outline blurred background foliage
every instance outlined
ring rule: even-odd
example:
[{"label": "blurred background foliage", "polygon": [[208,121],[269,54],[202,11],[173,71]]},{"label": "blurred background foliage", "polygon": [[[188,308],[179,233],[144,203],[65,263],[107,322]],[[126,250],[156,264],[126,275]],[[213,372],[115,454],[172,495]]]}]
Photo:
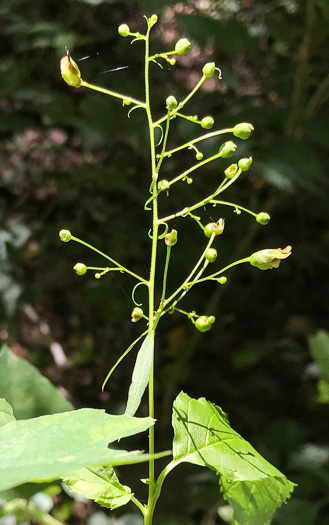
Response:
[{"label": "blurred background foliage", "polygon": [[[135,31],[144,27],[143,14],[158,13],[160,20],[154,31],[154,51],[173,49],[175,41],[183,35],[194,43],[190,53],[178,58],[176,67],[152,68],[153,113],[163,112],[167,95],[183,98],[198,81],[203,63],[214,60],[222,72],[222,80],[210,79],[186,109],[193,114],[214,116],[216,129],[242,122],[252,122],[256,131],[247,142],[239,142],[236,158],[253,155],[253,167],[224,198],[273,216],[268,226],[262,227],[246,215],[237,215],[232,209],[207,207],[203,212],[204,223],[224,217],[227,227],[217,243],[222,265],[263,248],[293,245],[293,256],[276,271],[262,272],[247,266],[229,273],[226,286],[207,284],[195,288],[183,305],[188,309],[214,314],[217,321],[210,333],[200,335],[184,317],[175,315],[162,323],[157,344],[157,383],[158,449],[170,446],[171,402],[181,388],[194,397],[205,396],[228,412],[232,426],[298,485],[291,501],[278,512],[273,525],[326,525],[329,519],[329,439],[328,396],[318,396],[317,385],[323,370],[309,351],[309,337],[320,328],[329,330],[328,300],[329,210],[328,174],[329,170],[329,4],[327,0],[198,0],[176,3],[163,0],[124,2],[105,0],[1,0],[0,15],[0,338],[18,355],[36,365],[77,407],[92,406],[119,413],[126,398],[134,356],[129,356],[102,393],[101,384],[109,368],[143,328],[130,322],[132,280],[116,274],[96,281],[91,274],[79,278],[71,268],[77,261],[93,265],[104,263],[77,243],[61,244],[57,233],[63,227],[145,276],[148,272],[150,214],[143,210],[149,174],[148,142],[143,112],[134,111],[128,120],[121,104],[97,93],[68,87],[61,79],[58,64],[68,46],[86,81],[143,98],[142,43],[132,44],[117,35],[117,26],[125,21]],[[188,465],[170,476],[156,523],[214,525],[229,521],[215,478]],[[137,517],[125,509],[109,516],[83,501],[73,502],[53,488],[54,514],[73,523],[137,525]],[[170,287],[187,275],[205,240],[193,222],[185,218],[172,225],[179,231],[179,241],[173,252]],[[207,194],[228,164],[212,165],[195,176],[193,185],[176,185],[161,202],[165,213],[181,208]],[[163,165],[163,176],[168,179],[194,164],[192,151],[171,156]],[[199,129],[187,121],[173,123],[172,147],[199,134]],[[206,155],[218,148],[217,140],[202,149]],[[124,470],[123,482],[129,484],[131,474]],[[107,72],[118,66],[130,66],[125,70]],[[137,289],[137,300],[146,300]]]}]

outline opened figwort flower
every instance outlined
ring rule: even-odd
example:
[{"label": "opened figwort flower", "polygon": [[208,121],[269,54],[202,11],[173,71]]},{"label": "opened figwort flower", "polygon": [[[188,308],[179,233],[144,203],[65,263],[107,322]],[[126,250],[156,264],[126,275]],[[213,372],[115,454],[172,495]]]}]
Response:
[{"label": "opened figwort flower", "polygon": [[291,255],[292,251],[292,247],[289,245],[283,249],[279,248],[275,249],[269,249],[261,250],[252,254],[250,257],[250,264],[262,270],[265,270],[274,268],[278,268],[282,259],[286,259]]}]

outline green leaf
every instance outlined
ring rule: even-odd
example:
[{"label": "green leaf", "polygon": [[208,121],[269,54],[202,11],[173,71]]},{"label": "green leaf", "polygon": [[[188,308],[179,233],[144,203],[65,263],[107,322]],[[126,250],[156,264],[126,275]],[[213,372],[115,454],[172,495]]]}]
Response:
[{"label": "green leaf", "polygon": [[328,379],[329,379],[329,333],[324,330],[318,330],[315,335],[312,335],[309,339],[309,344],[310,352],[312,356]]},{"label": "green leaf", "polygon": [[60,395],[56,389],[38,370],[25,360],[16,356],[7,346],[3,346],[0,352],[0,397],[5,397],[13,408],[16,419],[24,419],[49,414],[68,411],[73,408],[70,402]]},{"label": "green leaf", "polygon": [[15,418],[13,414],[13,410],[11,406],[5,399],[1,398],[0,399],[0,427],[4,426],[8,423],[15,421]]},{"label": "green leaf", "polygon": [[92,500],[104,507],[109,508],[113,510],[128,503],[133,496],[133,494],[129,487],[122,485],[119,481],[113,468],[111,467],[96,467],[89,469],[85,468],[73,473],[68,477],[64,478],[64,481],[72,491],[83,495],[87,498]]},{"label": "green leaf", "polygon": [[66,412],[32,419],[11,422],[0,428],[0,490],[5,490],[23,483],[47,481],[64,477],[84,467],[88,468],[104,465],[115,465],[137,463],[148,459],[148,455],[143,455],[137,451],[131,452],[120,450],[108,449],[108,443],[144,431],[154,424],[154,420],[150,418],[136,418],[126,415],[117,416],[106,414],[104,410],[82,409],[76,411]]},{"label": "green leaf", "polygon": [[137,356],[132,376],[132,381],[129,389],[128,398],[125,414],[133,416],[136,412],[140,405],[142,397],[148,385],[151,368],[153,363],[154,351],[154,332],[149,332],[142,344]]},{"label": "green leaf", "polygon": [[173,424],[175,432],[173,447],[174,462],[178,464],[182,462],[188,462],[211,468],[221,477],[220,482],[224,497],[233,507],[236,525],[263,525],[272,516],[274,512],[289,496],[294,486],[285,476],[258,454],[256,450],[236,432],[230,427],[226,414],[218,407],[212,404],[203,398],[196,400],[181,392],[174,402],[173,411]]}]

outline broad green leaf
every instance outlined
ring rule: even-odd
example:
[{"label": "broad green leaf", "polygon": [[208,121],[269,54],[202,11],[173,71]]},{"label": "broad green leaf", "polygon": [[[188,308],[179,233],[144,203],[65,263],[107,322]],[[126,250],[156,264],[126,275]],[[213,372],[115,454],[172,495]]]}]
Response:
[{"label": "broad green leaf", "polygon": [[64,481],[72,491],[83,495],[87,498],[93,500],[102,506],[113,510],[128,503],[133,495],[129,487],[122,485],[119,481],[113,468],[111,467],[96,467],[89,469],[85,468],[73,473],[68,477],[64,478]]},{"label": "broad green leaf", "polygon": [[294,486],[285,476],[258,454],[256,450],[236,432],[231,428],[225,414],[220,408],[203,398],[196,400],[181,392],[174,402],[173,411],[173,424],[175,432],[173,447],[174,463],[187,462],[209,467],[214,470],[220,477],[221,488],[224,496],[234,509],[234,517],[236,525],[262,525],[272,516],[274,512],[289,496]]},{"label": "broad green leaf", "polygon": [[324,330],[318,330],[316,334],[311,336],[309,339],[309,345],[310,351],[312,356],[328,379],[329,379],[329,333]]},{"label": "broad green leaf", "polygon": [[60,395],[54,386],[33,366],[25,360],[16,356],[7,346],[3,346],[0,352],[0,397],[5,397],[13,408],[16,419],[24,419],[49,414],[68,411],[73,408],[70,402]]},{"label": "broad green leaf", "polygon": [[108,444],[124,437],[144,431],[155,423],[151,418],[136,418],[126,415],[117,416],[106,414],[104,410],[82,409],[80,410],[51,415],[28,420],[14,421],[0,428],[0,490],[5,490],[23,483],[47,481],[64,477],[84,467],[88,468],[104,465],[115,465],[135,463],[145,461],[149,457],[136,451],[130,452],[119,450],[109,449]]},{"label": "broad green leaf", "polygon": [[11,406],[5,399],[1,398],[0,399],[0,427],[1,427],[13,421],[15,421],[15,418],[13,414],[13,410]]},{"label": "broad green leaf", "polygon": [[132,376],[132,381],[129,389],[128,398],[125,414],[133,416],[136,412],[140,405],[142,397],[148,385],[151,368],[153,363],[154,351],[154,332],[149,332],[142,344],[137,356]]}]

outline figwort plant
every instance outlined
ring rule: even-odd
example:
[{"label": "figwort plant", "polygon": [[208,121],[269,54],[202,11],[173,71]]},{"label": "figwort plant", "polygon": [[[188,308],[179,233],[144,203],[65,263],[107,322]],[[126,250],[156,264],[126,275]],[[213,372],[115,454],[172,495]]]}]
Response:
[{"label": "figwort plant", "polygon": [[[148,278],[136,274],[108,255],[101,252],[65,229],[60,231],[61,241],[76,241],[102,255],[112,265],[103,267],[89,267],[79,262],[73,267],[78,275],[83,275],[88,271],[93,271],[97,280],[112,271],[126,272],[137,280],[136,286],[144,285],[148,292],[148,306],[145,310],[135,303],[131,316],[133,322],[143,321],[146,325],[145,331],[134,341],[113,366],[104,381],[103,388],[118,365],[139,341],[143,340],[137,356],[128,395],[125,414],[134,416],[147,389],[149,401],[149,416],[154,419],[154,343],[157,326],[164,315],[178,311],[189,319],[199,331],[205,332],[211,329],[215,321],[215,317],[185,311],[177,306],[195,285],[208,281],[214,281],[222,285],[228,280],[224,274],[232,267],[246,262],[262,270],[277,268],[282,260],[290,255],[291,247],[261,250],[222,268],[217,264],[217,250],[213,247],[217,239],[224,232],[224,221],[222,217],[215,222],[203,225],[196,211],[208,204],[233,207],[238,213],[245,212],[255,217],[258,223],[266,225],[271,217],[265,212],[255,213],[241,206],[222,200],[222,194],[252,165],[252,158],[241,158],[238,163],[226,166],[220,184],[211,190],[208,196],[170,215],[163,217],[158,210],[162,195],[181,181],[193,183],[192,174],[210,162],[231,157],[238,147],[231,139],[219,145],[217,153],[205,159],[201,149],[204,140],[229,134],[244,140],[249,138],[254,129],[251,123],[239,123],[231,128],[208,132],[171,150],[166,149],[172,122],[179,118],[188,120],[197,128],[209,130],[214,126],[214,120],[211,116],[199,117],[185,113],[185,106],[208,78],[222,74],[214,62],[204,64],[198,83],[180,103],[171,95],[166,98],[164,115],[156,119],[152,116],[150,100],[150,64],[154,63],[160,66],[161,59],[175,66],[176,60],[173,56],[187,53],[192,44],[185,38],[179,39],[172,51],[150,54],[150,32],[158,18],[154,14],[147,20],[147,30],[145,34],[131,32],[127,24],[119,25],[118,32],[123,37],[131,37],[134,41],[143,41],[145,46],[144,70],[145,86],[145,101],[136,100],[128,95],[114,92],[92,85],[82,79],[80,71],[68,51],[61,61],[61,72],[64,79],[69,85],[76,87],[83,86],[123,100],[123,104],[144,110],[148,125],[151,164],[149,193],[144,210],[152,212],[152,229],[150,233],[150,269]],[[149,428],[149,476],[146,481],[149,490],[147,505],[140,503],[127,487],[120,487],[125,494],[124,503],[130,500],[137,505],[144,517],[145,525],[152,524],[154,510],[163,483],[170,471],[183,461],[194,463],[214,469],[219,474],[221,490],[233,508],[235,522],[241,524],[263,524],[287,497],[292,489],[292,484],[255,452],[250,445],[231,429],[223,411],[204,399],[192,399],[182,392],[173,403],[173,424],[175,432],[172,461],[156,477],[154,455],[155,449],[154,425]],[[200,247],[200,255],[190,273],[174,292],[167,292],[167,280],[172,250],[178,241],[178,232],[170,227],[170,222],[179,217],[187,217],[194,220],[197,226],[203,230],[205,238],[204,245]],[[197,162],[169,180],[161,178],[161,168],[165,159],[185,149],[192,150]],[[162,288],[159,302],[155,301],[155,284],[157,271],[162,272]],[[74,490],[81,491],[81,479],[68,477],[66,481]],[[166,259],[158,264],[158,253],[159,243],[166,243]],[[160,128],[161,140],[156,144],[155,134]],[[112,509],[120,504],[113,495]],[[106,487],[110,499],[113,482]],[[82,490],[87,497],[91,497],[90,489]],[[213,269],[208,271],[209,264]],[[115,479],[116,488],[119,482]]]},{"label": "figwort plant", "polygon": [[[214,120],[211,116],[199,117],[185,113],[185,107],[206,80],[221,73],[214,63],[206,63],[200,74],[200,79],[190,93],[180,103],[170,94],[164,103],[164,115],[155,119],[152,114],[150,100],[150,65],[165,61],[172,65],[176,62],[174,56],[187,53],[191,45],[186,38],[179,39],[172,51],[150,54],[150,33],[157,20],[157,15],[146,18],[147,27],[145,34],[131,32],[127,24],[122,24],[118,29],[120,36],[144,42],[145,101],[92,85],[82,79],[79,69],[67,50],[60,64],[62,76],[69,85],[78,88],[83,86],[122,100],[124,106],[143,110],[148,124],[150,156],[150,184],[146,189],[145,210],[152,213],[152,228],[150,232],[150,263],[148,277],[139,275],[124,266],[114,258],[76,237],[67,228],[60,231],[60,239],[65,242],[74,241],[92,250],[105,259],[106,265],[102,267],[91,267],[79,262],[73,267],[79,276],[92,271],[97,280],[114,271],[125,272],[137,280],[132,296],[135,306],[131,315],[131,321],[144,323],[144,330],[116,362],[105,378],[103,388],[116,368],[126,355],[140,342],[127,399],[125,413],[116,417],[99,410],[85,409],[22,421],[15,421],[9,403],[1,405],[6,423],[0,430],[0,491],[30,481],[63,479],[73,491],[78,492],[108,508],[114,509],[131,502],[141,511],[145,525],[153,524],[154,510],[164,482],[170,472],[182,462],[188,462],[213,469],[219,477],[220,491],[232,508],[231,522],[240,525],[264,525],[278,508],[289,496],[294,486],[285,476],[258,454],[254,448],[230,427],[226,414],[218,407],[203,398],[193,399],[181,391],[173,404],[173,418],[174,438],[172,452],[155,453],[154,370],[154,354],[156,329],[163,316],[177,311],[184,315],[201,333],[210,330],[216,321],[214,316],[185,311],[180,303],[194,286],[210,281],[224,285],[227,280],[226,275],[229,269],[240,264],[248,263],[262,270],[277,268],[281,260],[290,256],[291,247],[261,250],[221,268],[217,258],[216,243],[225,230],[223,218],[205,225],[197,214],[199,209],[210,203],[216,210],[223,206],[233,207],[238,213],[244,212],[253,216],[258,223],[265,226],[271,219],[266,212],[255,213],[241,206],[221,199],[222,194],[250,168],[253,158],[241,158],[236,165],[227,162],[237,148],[235,142],[228,140],[218,145],[218,152],[206,159],[201,151],[204,141],[229,134],[246,141],[253,131],[252,123],[239,123],[231,128],[213,131]],[[171,255],[179,238],[178,232],[169,226],[178,217],[192,219],[204,234],[204,243],[200,247],[200,255],[190,272],[176,290],[169,291],[167,286]],[[168,216],[162,216],[159,207],[162,198],[182,181],[191,183],[193,174],[216,159],[224,159],[222,181],[215,183],[208,196]],[[148,500],[143,504],[131,489],[119,482],[112,466],[135,463],[148,460],[149,469],[148,478],[142,481],[148,485]],[[188,120],[197,129],[207,132],[172,149],[166,148],[172,123],[179,118]],[[197,161],[180,174],[173,174],[171,179],[160,178],[161,168],[166,159],[183,150],[190,150]],[[109,448],[107,443],[149,429],[149,449],[147,454]],[[134,290],[141,285],[147,288],[149,304],[143,308],[134,301]],[[148,418],[134,418],[146,390],[148,393]],[[171,454],[172,458],[160,473],[156,467],[156,459]],[[161,274],[162,288],[159,294],[154,293],[157,273]],[[15,440],[15,458],[19,458],[19,465],[13,468],[11,446]],[[166,256],[163,261],[157,256],[161,244],[165,244]],[[162,139],[157,143],[155,136],[160,129]]]}]

